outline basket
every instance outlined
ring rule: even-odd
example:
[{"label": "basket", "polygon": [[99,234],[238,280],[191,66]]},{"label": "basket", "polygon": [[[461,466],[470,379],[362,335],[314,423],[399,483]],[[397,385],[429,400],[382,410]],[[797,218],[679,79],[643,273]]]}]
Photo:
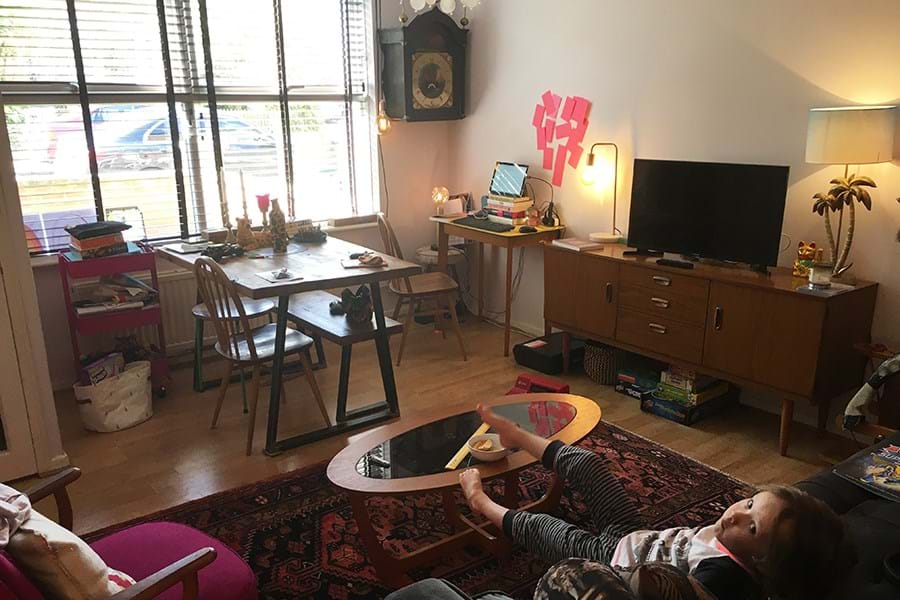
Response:
[{"label": "basket", "polygon": [[98,432],[110,432],[132,427],[147,420],[153,415],[150,379],[151,371],[151,361],[136,361],[126,365],[124,371],[118,375],[110,377],[94,385],[75,384],[74,391],[81,419],[85,429]]},{"label": "basket", "polygon": [[595,382],[604,385],[615,385],[618,353],[616,349],[606,345],[591,341],[586,341],[584,354],[583,367],[586,374]]}]

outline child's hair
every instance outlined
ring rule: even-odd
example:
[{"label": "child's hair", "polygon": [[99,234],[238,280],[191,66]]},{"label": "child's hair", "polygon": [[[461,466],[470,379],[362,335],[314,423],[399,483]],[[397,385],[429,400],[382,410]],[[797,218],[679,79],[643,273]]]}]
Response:
[{"label": "child's hair", "polygon": [[841,584],[856,561],[856,554],[843,520],[824,502],[794,487],[781,485],[768,485],[760,488],[756,492],[769,492],[784,502],[787,506],[776,519],[771,546],[767,555],[756,560],[756,565],[762,574],[768,591],[777,598],[804,599],[827,599]]}]

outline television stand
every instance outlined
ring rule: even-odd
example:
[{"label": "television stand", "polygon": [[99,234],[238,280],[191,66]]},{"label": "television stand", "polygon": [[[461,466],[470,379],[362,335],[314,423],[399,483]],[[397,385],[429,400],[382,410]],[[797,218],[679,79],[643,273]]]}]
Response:
[{"label": "television stand", "polygon": [[627,250],[623,252],[623,256],[653,257],[661,257],[665,254],[661,251],[654,250],[642,248],[638,248],[633,250]]},{"label": "television stand", "polygon": [[750,268],[751,271],[762,274],[766,276],[771,276],[767,265],[751,265]]},{"label": "television stand", "polygon": [[659,258],[656,262],[657,265],[666,266],[677,268],[686,269],[694,269],[694,263],[687,261],[673,259]]}]

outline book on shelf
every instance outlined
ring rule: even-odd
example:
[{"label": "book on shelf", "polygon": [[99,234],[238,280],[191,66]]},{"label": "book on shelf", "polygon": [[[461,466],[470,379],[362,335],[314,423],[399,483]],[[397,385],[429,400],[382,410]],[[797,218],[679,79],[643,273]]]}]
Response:
[{"label": "book on shelf", "polygon": [[143,309],[146,305],[141,301],[117,302],[106,302],[98,303],[91,301],[81,301],[73,304],[76,313],[80,316],[136,309]]},{"label": "book on shelf", "polygon": [[83,253],[88,250],[124,244],[125,241],[122,233],[119,232],[106,235],[83,239],[79,239],[70,235],[70,248]]},{"label": "book on shelf", "polygon": [[505,210],[520,211],[524,211],[533,206],[533,202],[531,199],[527,199],[517,202],[509,202],[498,200],[488,199],[485,206],[487,208],[493,208]]},{"label": "book on shelf", "polygon": [[497,223],[502,224],[517,226],[523,225],[527,223],[527,218],[508,218],[495,215],[491,214],[488,214],[488,219],[493,222]]},{"label": "book on shelf", "polygon": [[694,371],[683,369],[676,367],[671,367],[661,373],[661,382],[665,383],[675,388],[678,388],[690,393],[700,392],[716,384],[719,380],[715,378],[699,374]]},{"label": "book on shelf", "polygon": [[515,211],[490,207],[486,207],[484,210],[487,214],[505,218],[517,219],[526,218],[526,211]]},{"label": "book on shelf", "polygon": [[604,244],[576,238],[552,239],[552,245],[578,252],[601,249],[602,249]]},{"label": "book on shelf", "polygon": [[894,433],[873,448],[864,449],[838,465],[833,470],[835,474],[863,488],[889,500],[900,502],[900,435]]},{"label": "book on shelf", "polygon": [[712,386],[701,392],[689,392],[681,388],[670,385],[661,381],[658,385],[656,393],[662,398],[689,406],[694,406],[699,405],[723,395],[727,393],[729,389],[728,383],[724,381],[720,381]]},{"label": "book on shelf", "polygon": [[122,242],[91,248],[81,249],[73,247],[70,243],[70,253],[76,260],[81,259],[87,259],[111,256],[128,253],[129,249],[127,242]]}]

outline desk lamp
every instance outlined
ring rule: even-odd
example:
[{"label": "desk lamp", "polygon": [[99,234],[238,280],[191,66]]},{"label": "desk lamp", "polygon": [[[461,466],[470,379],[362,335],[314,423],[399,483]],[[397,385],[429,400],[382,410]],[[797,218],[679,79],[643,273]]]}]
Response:
[{"label": "desk lamp", "polygon": [[[592,145],[588,155],[586,167],[581,176],[582,182],[586,185],[591,186],[599,183],[605,187],[611,180],[612,186],[612,213],[611,232],[590,233],[590,241],[606,243],[616,243],[621,237],[621,232],[616,226],[617,186],[618,150],[617,144],[610,142],[599,142]],[[611,170],[608,160],[598,164],[596,151],[594,150],[599,147],[611,147],[613,151]]]},{"label": "desk lamp", "polygon": [[[816,164],[844,164],[844,177],[832,179],[829,191],[814,195],[813,211],[823,216],[828,241],[830,248],[834,275],[838,275],[850,267],[846,264],[852,242],[855,225],[855,205],[857,201],[871,211],[871,199],[867,188],[873,188],[877,186],[871,178],[849,172],[849,166],[892,161],[896,114],[896,106],[852,106],[850,107],[814,108],[809,110],[806,152],[806,162]],[[843,248],[841,242],[843,215],[845,207],[849,210],[849,220]],[[830,212],[838,212],[838,224],[836,239],[831,225]]]}]

